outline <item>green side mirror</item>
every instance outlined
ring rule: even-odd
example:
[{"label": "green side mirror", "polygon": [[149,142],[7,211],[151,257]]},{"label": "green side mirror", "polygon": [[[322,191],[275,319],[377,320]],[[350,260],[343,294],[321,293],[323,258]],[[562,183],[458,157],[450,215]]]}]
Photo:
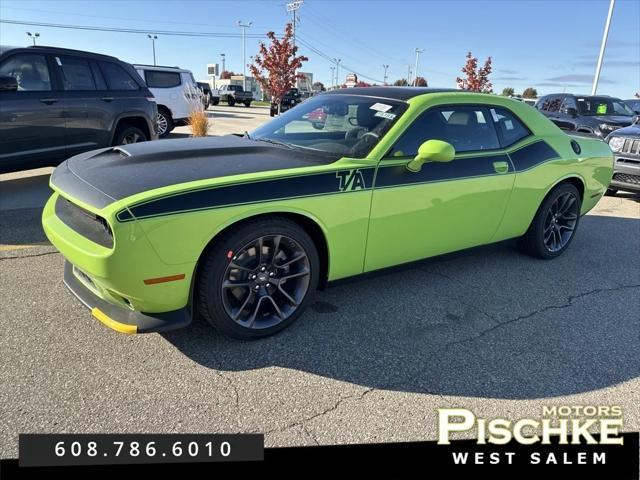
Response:
[{"label": "green side mirror", "polygon": [[438,140],[428,140],[419,147],[417,156],[407,164],[407,169],[413,172],[419,172],[425,162],[448,162],[454,159],[455,155],[455,148],[450,144],[446,142]]}]

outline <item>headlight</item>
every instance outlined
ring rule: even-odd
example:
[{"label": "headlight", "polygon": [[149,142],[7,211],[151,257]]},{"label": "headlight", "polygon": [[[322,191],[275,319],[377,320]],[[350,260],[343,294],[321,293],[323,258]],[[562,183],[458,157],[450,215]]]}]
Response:
[{"label": "headlight", "polygon": [[622,150],[624,143],[625,139],[622,137],[612,137],[609,141],[609,145],[612,151],[616,152],[620,152]]},{"label": "headlight", "polygon": [[620,128],[620,126],[603,123],[599,125],[599,129],[603,134],[603,136],[619,128]]}]

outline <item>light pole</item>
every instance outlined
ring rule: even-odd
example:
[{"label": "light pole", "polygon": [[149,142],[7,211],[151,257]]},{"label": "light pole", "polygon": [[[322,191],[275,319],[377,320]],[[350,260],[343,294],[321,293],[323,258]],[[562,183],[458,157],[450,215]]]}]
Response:
[{"label": "light pole", "polygon": [[246,90],[246,68],[245,39],[245,35],[246,29],[251,27],[252,21],[247,24],[241,23],[243,22],[239,20],[237,24],[242,30],[242,38],[243,60],[243,90]]},{"label": "light pole", "polygon": [[407,82],[407,86],[409,86],[410,85],[412,80],[411,79],[411,72],[412,74],[411,65],[409,64],[407,65],[408,69]]},{"label": "light pole", "polygon": [[36,43],[36,38],[37,38],[41,35],[37,32],[34,32],[33,34],[30,32],[26,32],[29,37],[33,40],[33,44],[35,47]]},{"label": "light pole", "polygon": [[157,35],[154,35],[148,34],[148,38],[150,39],[152,43],[153,55],[153,65],[156,66],[156,62],[155,43],[156,38],[157,40]]},{"label": "light pole", "polygon": [[330,67],[331,71],[331,87],[332,89],[334,85],[335,75],[335,66],[332,66]]},{"label": "light pole", "polygon": [[226,57],[225,53],[221,53],[220,55],[221,59],[222,69],[221,68],[220,77],[222,74],[222,72],[225,72],[225,57]]},{"label": "light pole", "polygon": [[415,50],[416,56],[414,74],[414,86],[417,86],[419,57],[420,54],[424,52],[424,49],[416,48]]},{"label": "light pole", "polygon": [[339,87],[339,65],[341,61],[341,59],[337,58],[339,59],[334,58],[334,60],[336,63],[336,87]]},{"label": "light pole", "polygon": [[387,83],[387,70],[389,67],[389,65],[383,64],[382,66],[384,70],[384,79],[383,77],[384,82],[383,82],[385,86]]},{"label": "light pole", "polygon": [[597,63],[596,70],[592,87],[592,95],[596,95],[602,64],[604,57],[608,36],[611,21],[614,7],[615,3],[615,0],[610,0],[610,4],[604,32],[599,55]]}]

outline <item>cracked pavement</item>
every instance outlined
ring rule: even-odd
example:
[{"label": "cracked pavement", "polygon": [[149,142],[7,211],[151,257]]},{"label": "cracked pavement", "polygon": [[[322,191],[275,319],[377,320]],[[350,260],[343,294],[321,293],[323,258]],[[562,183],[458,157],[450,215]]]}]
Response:
[{"label": "cracked pavement", "polygon": [[621,405],[625,414],[625,431],[640,429],[640,200],[636,197],[604,198],[593,213],[583,218],[572,246],[561,258],[546,262],[519,255],[510,241],[414,265],[409,268],[338,285],[318,294],[316,302],[294,326],[281,334],[262,341],[243,343],[220,336],[201,321],[175,333],[123,336],[104,328],[62,285],[63,258],[44,242],[39,225],[40,208],[0,210],[0,457],[16,457],[18,432],[262,432],[269,446],[386,442],[434,439],[437,434],[436,409],[449,406],[467,407],[480,416],[516,419],[540,414],[544,405]]}]

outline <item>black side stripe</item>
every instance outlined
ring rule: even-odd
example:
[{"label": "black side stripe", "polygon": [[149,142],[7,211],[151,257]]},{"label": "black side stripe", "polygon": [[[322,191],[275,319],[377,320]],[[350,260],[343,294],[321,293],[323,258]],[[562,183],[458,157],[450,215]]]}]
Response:
[{"label": "black side stripe", "polygon": [[527,170],[547,161],[553,159],[560,158],[559,154],[546,142],[541,140],[525,146],[515,151],[508,153],[515,168],[516,172]]},{"label": "black side stripe", "polygon": [[[375,167],[357,169],[289,177],[224,186],[210,187],[189,191],[155,199],[134,205],[128,209],[122,210],[117,214],[117,219],[121,222],[132,221],[134,217],[140,219],[183,212],[218,208],[232,205],[254,203],[300,197],[316,196],[332,193],[366,190],[372,189]],[[354,178],[349,184],[349,179],[353,172],[359,172],[357,182]]]},{"label": "black side stripe", "polygon": [[[354,169],[288,177],[223,186],[207,187],[162,197],[134,205],[128,209],[121,210],[116,216],[120,222],[171,214],[277,200],[323,195],[341,192],[368,190],[373,188],[375,167]],[[507,173],[519,172],[530,169],[549,160],[559,158],[558,153],[545,141],[539,140],[508,154],[499,154],[462,158],[458,158],[454,162],[438,163],[431,163],[419,172],[409,172],[404,164],[386,166],[381,164],[375,177],[375,188],[382,188],[493,175],[497,175],[494,162],[506,162],[509,166]]]},{"label": "black side stripe", "polygon": [[440,163],[434,162],[424,166],[419,172],[412,172],[407,169],[405,164],[389,166],[382,166],[377,172],[375,187],[380,188],[431,182],[460,179],[497,174],[493,162],[506,162],[509,166],[509,172],[513,173],[513,169],[509,157],[505,154],[476,157],[459,158],[452,162]]}]

